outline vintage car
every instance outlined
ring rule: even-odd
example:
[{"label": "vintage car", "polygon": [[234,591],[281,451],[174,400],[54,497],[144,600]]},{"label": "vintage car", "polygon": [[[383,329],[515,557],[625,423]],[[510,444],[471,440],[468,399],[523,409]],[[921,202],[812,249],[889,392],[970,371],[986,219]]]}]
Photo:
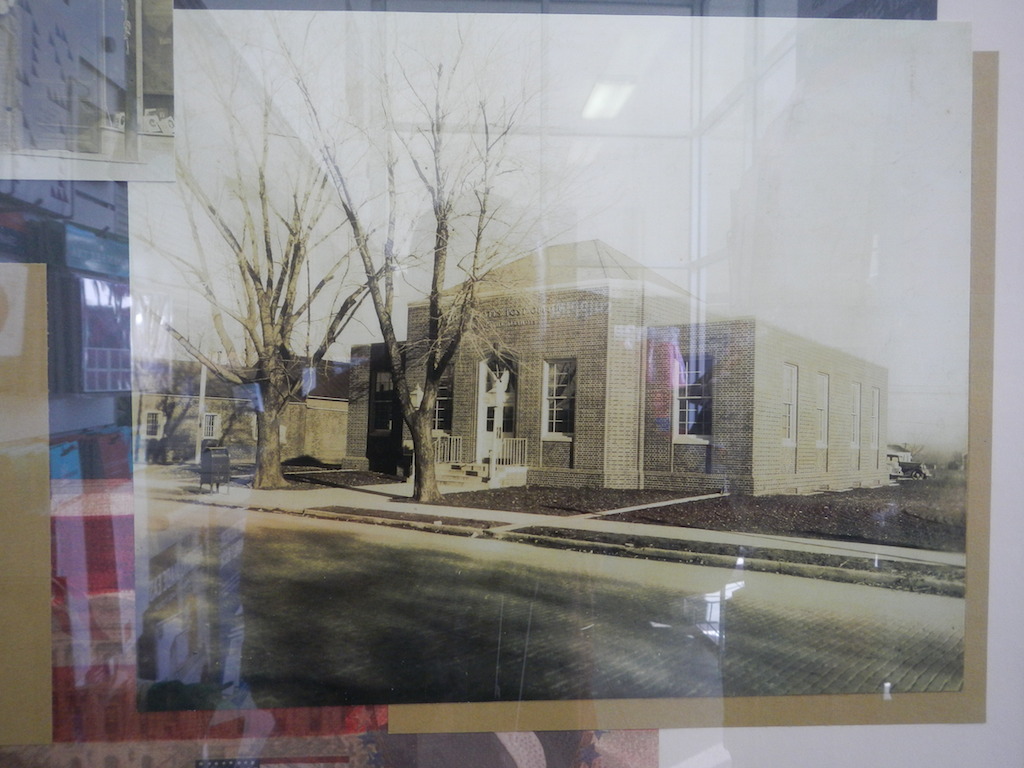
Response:
[{"label": "vintage car", "polygon": [[889,471],[890,479],[915,479],[922,480],[931,476],[931,472],[926,465],[921,462],[913,460],[904,455],[896,454],[889,454],[887,458],[889,462]]}]

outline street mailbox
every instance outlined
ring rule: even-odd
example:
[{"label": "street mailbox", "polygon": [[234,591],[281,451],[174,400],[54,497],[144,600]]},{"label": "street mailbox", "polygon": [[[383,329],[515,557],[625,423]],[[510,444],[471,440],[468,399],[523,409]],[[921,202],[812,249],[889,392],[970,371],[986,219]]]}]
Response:
[{"label": "street mailbox", "polygon": [[231,478],[229,457],[226,447],[211,447],[203,447],[201,455],[200,470],[200,489],[205,484],[210,485],[212,491],[215,485],[217,492],[222,483],[229,484]]}]

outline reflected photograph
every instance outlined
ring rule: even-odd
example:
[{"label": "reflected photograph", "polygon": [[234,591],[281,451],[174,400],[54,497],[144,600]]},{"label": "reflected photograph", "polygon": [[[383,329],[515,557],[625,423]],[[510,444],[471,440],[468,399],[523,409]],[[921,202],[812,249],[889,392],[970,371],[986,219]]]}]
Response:
[{"label": "reflected photograph", "polygon": [[37,0],[2,4],[0,12],[0,178],[30,180],[49,179],[127,181],[173,181],[174,102],[172,0]]}]

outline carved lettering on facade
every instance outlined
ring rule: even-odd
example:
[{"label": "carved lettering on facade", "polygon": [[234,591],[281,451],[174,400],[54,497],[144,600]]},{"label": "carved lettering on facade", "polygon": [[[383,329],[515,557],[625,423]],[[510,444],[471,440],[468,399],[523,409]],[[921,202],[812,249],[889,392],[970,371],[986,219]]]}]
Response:
[{"label": "carved lettering on facade", "polygon": [[606,313],[606,306],[604,302],[588,299],[576,299],[556,301],[544,306],[533,304],[497,307],[492,305],[481,309],[482,316],[496,327],[510,327],[527,326],[559,320],[581,320],[597,315]]}]

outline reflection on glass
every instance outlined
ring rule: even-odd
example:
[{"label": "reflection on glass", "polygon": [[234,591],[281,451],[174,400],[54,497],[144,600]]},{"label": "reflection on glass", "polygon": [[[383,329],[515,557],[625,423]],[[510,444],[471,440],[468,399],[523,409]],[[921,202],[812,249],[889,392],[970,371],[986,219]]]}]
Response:
[{"label": "reflection on glass", "polygon": [[[67,177],[102,179],[146,178],[147,171],[129,167],[157,161],[166,166],[172,150],[173,122],[171,0],[35,0],[0,8],[0,39],[3,43],[0,59],[0,175],[21,178]],[[148,171],[152,178],[170,178],[165,169]]]},{"label": "reflection on glass", "polygon": [[57,741],[93,737],[122,738],[129,733],[135,704],[134,527],[130,481],[122,478],[54,484],[51,495],[54,636],[54,736]]},{"label": "reflection on glass", "polygon": [[723,650],[725,645],[725,602],[731,598],[733,593],[744,586],[744,581],[727,583],[721,590],[697,596],[688,597],[684,599],[684,620],[696,628],[702,636],[706,638]]},{"label": "reflection on glass", "polygon": [[147,599],[141,607],[140,655],[139,659],[140,705],[147,711],[187,709],[213,709],[222,705],[222,698],[237,699],[235,706],[245,705],[245,693],[241,686],[241,656],[243,632],[240,580],[245,516],[239,512],[233,524],[200,529],[186,528],[176,531],[170,528],[159,536],[151,536],[146,543],[150,554],[141,564],[148,571],[146,588],[137,591]]},{"label": "reflection on glass", "polygon": [[61,481],[130,477],[131,301],[128,283],[128,217],[126,184],[116,182],[0,180],[0,260],[47,264],[50,449],[51,477]]},{"label": "reflection on glass", "polygon": [[[50,635],[48,603],[50,522],[48,514],[46,365],[45,271],[40,265],[0,263],[0,494],[0,613],[7,626],[1,641],[2,659],[0,666],[0,744],[47,741],[50,735],[49,669]],[[4,238],[3,218],[0,214],[0,253],[5,243],[18,238]]]},{"label": "reflection on glass", "polygon": [[84,390],[88,392],[131,391],[130,311],[131,303],[128,285],[114,283],[94,278],[82,278],[84,355],[83,371],[84,377]]},{"label": "reflection on glass", "polygon": [[743,583],[722,583],[717,571],[696,580],[722,586],[682,598],[667,582],[685,574],[668,565],[611,559],[604,576],[586,576],[581,570],[594,556],[565,552],[552,559],[533,547],[507,542],[484,547],[459,537],[393,534],[370,538],[346,525],[316,519],[319,515],[262,515],[231,509],[227,499],[199,493],[162,470],[146,475],[160,490],[150,492],[150,531],[139,543],[139,705],[146,711],[216,708],[335,706],[352,704],[677,697],[723,694],[721,666],[724,603]]}]

